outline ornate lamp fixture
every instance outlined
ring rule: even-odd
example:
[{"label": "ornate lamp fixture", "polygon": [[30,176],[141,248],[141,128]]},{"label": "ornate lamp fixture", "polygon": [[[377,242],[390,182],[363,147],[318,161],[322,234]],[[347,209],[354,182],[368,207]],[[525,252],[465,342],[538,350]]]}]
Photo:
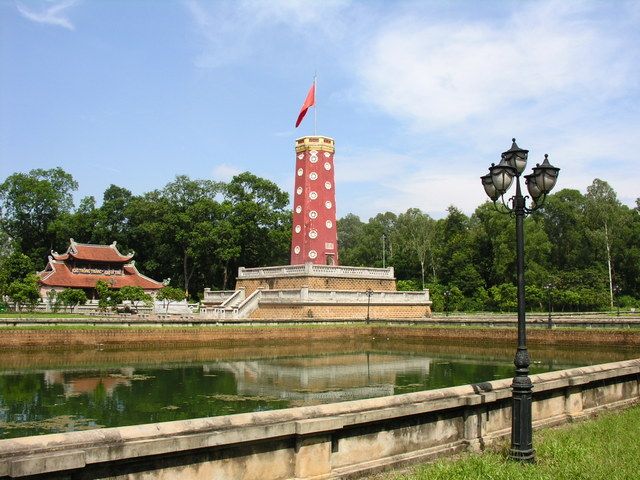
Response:
[{"label": "ornate lamp fixture", "polygon": [[[560,169],[551,165],[546,154],[542,164],[536,164],[532,173],[524,176],[529,196],[522,196],[520,178],[526,167],[529,151],[519,148],[514,138],[510,149],[502,153],[500,164],[489,167],[489,174],[480,177],[485,191],[494,204],[500,197],[505,208],[504,213],[513,214],[516,220],[516,257],[518,320],[518,345],[514,362],[516,368],[512,386],[512,428],[510,458],[518,461],[529,462],[535,461],[535,454],[532,443],[532,385],[529,375],[530,360],[526,344],[524,265],[524,216],[542,206],[547,196],[555,186]],[[505,202],[504,196],[511,186],[515,178],[516,194]],[[526,205],[527,197],[531,199],[531,205]]]}]

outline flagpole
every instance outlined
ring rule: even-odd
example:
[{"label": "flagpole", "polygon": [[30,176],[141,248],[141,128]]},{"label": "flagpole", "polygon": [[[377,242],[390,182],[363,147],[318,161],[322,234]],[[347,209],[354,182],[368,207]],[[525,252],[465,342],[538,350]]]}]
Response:
[{"label": "flagpole", "polygon": [[315,102],[314,109],[314,136],[317,136],[317,72],[314,72],[314,98]]}]

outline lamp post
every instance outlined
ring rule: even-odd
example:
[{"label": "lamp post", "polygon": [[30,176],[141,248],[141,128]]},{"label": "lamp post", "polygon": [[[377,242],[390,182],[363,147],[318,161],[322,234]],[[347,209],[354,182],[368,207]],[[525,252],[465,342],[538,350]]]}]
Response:
[{"label": "lamp post", "polygon": [[444,305],[445,315],[448,316],[449,314],[449,300],[451,293],[451,291],[447,290],[443,293],[444,297]]},{"label": "lamp post", "polygon": [[548,310],[548,329],[552,329],[553,326],[551,313],[552,311],[552,291],[553,285],[550,283],[545,286],[546,292],[547,290]]},{"label": "lamp post", "polygon": [[368,288],[366,292],[364,293],[366,294],[368,299],[367,302],[367,309],[366,324],[369,324],[370,322],[370,303],[371,297],[373,294],[373,292],[371,288]]},{"label": "lamp post", "polygon": [[386,268],[386,234],[383,233],[382,236],[382,254],[383,264],[383,268]]},{"label": "lamp post", "polygon": [[[530,197],[522,195],[520,178],[526,167],[528,151],[518,147],[514,138],[511,148],[502,154],[499,165],[492,164],[488,173],[480,178],[486,193],[495,204],[500,197],[505,208],[500,210],[515,216],[516,226],[516,259],[518,322],[518,345],[514,360],[515,374],[512,384],[512,423],[510,459],[523,462],[532,462],[536,459],[532,443],[532,383],[529,377],[530,359],[526,344],[524,261],[524,217],[543,205],[545,199],[555,185],[560,169],[551,165],[546,154],[542,164],[537,164],[532,173],[524,176]],[[509,189],[515,177],[516,193],[505,202],[504,195]],[[532,201],[527,207],[527,197]]]}]

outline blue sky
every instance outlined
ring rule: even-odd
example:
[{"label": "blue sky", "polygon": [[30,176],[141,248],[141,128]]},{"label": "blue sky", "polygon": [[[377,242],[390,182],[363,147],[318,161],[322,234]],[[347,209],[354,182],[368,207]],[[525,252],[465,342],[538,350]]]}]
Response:
[{"label": "blue sky", "polygon": [[640,192],[640,1],[444,2],[326,1],[68,0],[0,0],[0,177],[35,168],[63,167],[81,184],[76,198],[93,194],[100,203],[103,191],[112,183],[139,193],[162,187],[178,174],[224,180],[245,169],[270,179],[291,194],[294,180],[294,138],[313,133],[313,111],[298,129],[293,129],[298,112],[317,70],[318,133],[336,139],[336,187],[338,216],[352,212],[366,219],[381,211],[401,212],[417,206],[438,219],[452,203],[470,214],[485,198],[479,178],[516,136],[521,147],[529,149],[531,167],[548,153],[552,163],[562,169],[557,188],[577,188],[584,192],[595,177],[608,181],[625,204],[633,205]]}]

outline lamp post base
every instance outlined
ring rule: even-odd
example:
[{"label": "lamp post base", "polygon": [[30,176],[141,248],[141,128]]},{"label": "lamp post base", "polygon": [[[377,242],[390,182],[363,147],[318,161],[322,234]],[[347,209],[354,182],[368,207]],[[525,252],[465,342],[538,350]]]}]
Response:
[{"label": "lamp post base", "polygon": [[519,450],[515,450],[511,449],[509,453],[509,459],[523,463],[535,463],[535,450],[532,449],[523,451]]}]

